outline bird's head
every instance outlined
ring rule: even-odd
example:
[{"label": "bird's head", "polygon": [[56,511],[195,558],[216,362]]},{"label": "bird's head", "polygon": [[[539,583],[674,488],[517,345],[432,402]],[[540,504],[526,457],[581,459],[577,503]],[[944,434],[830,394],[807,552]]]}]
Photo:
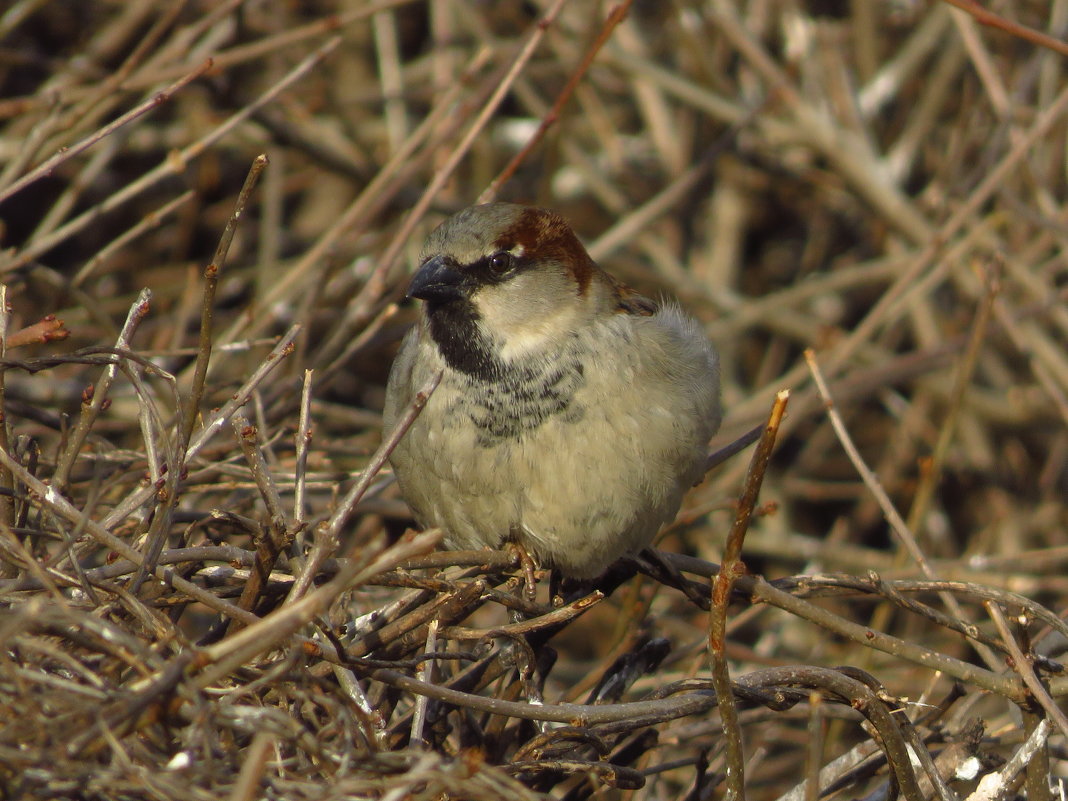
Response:
[{"label": "bird's head", "polygon": [[466,355],[479,362],[491,357],[507,364],[531,355],[550,351],[590,318],[611,308],[614,286],[594,263],[566,221],[551,211],[507,203],[492,203],[468,208],[450,217],[430,234],[422,253],[420,265],[411,282],[407,296],[423,300],[431,334],[449,361],[462,361],[463,350],[476,351]]}]

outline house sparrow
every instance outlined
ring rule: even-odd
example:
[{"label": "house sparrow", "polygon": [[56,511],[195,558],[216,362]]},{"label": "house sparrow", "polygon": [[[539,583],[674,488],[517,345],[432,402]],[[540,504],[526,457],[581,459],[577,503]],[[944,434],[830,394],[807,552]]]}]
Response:
[{"label": "house sparrow", "polygon": [[540,563],[577,578],[596,577],[621,555],[641,550],[676,514],[686,490],[702,478],[708,442],[720,424],[718,356],[696,323],[673,304],[658,305],[629,289],[596,265],[565,220],[551,211],[505,203],[469,207],[449,218],[430,234],[407,295],[424,301],[420,322],[406,337],[390,372],[384,416],[387,431],[437,370],[444,370],[439,387],[390,457],[401,490],[420,525],[442,527],[447,547],[458,549],[496,548],[512,540]]}]

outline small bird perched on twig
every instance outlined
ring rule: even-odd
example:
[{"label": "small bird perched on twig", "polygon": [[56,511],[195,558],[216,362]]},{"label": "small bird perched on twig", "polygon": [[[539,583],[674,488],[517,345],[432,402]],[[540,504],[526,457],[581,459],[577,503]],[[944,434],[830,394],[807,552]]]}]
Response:
[{"label": "small bird perched on twig", "polygon": [[621,555],[639,551],[676,515],[684,492],[703,476],[708,442],[721,423],[718,358],[697,323],[672,304],[659,305],[631,290],[596,265],[565,220],[551,211],[505,203],[493,203],[460,210],[430,234],[407,295],[424,301],[420,322],[406,337],[390,373],[384,414],[387,431],[437,370],[444,370],[440,386],[390,457],[402,492],[420,525],[442,527],[447,547],[458,549],[496,548],[513,541],[542,564],[579,579],[597,576]]}]

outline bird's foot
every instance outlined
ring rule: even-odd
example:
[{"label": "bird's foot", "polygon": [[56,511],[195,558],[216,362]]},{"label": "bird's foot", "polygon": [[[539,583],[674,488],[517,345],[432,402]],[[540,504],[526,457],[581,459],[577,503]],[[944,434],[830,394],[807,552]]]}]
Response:
[{"label": "bird's foot", "polygon": [[537,584],[535,573],[537,566],[532,558],[523,546],[523,545],[517,542],[513,542],[508,545],[515,551],[524,575],[524,588],[523,592],[525,600],[531,603],[536,602],[537,590]]}]

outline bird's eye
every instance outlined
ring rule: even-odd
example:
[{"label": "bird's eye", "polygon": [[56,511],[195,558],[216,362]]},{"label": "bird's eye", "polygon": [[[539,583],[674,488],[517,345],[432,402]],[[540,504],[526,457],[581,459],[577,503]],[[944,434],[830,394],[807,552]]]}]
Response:
[{"label": "bird's eye", "polygon": [[489,264],[493,271],[499,274],[503,273],[510,269],[512,265],[512,259],[511,254],[505,251],[499,251],[490,256],[489,260]]}]

